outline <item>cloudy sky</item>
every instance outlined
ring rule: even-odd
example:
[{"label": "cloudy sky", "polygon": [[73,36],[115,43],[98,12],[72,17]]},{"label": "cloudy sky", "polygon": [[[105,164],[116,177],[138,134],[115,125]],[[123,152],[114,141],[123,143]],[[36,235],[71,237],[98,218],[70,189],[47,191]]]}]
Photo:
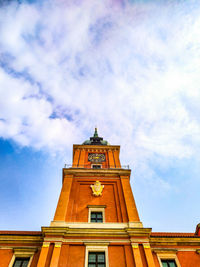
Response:
[{"label": "cloudy sky", "polygon": [[64,163],[71,163],[73,143],[81,143],[93,134],[94,126],[98,127],[99,134],[112,144],[121,145],[121,161],[123,165],[129,164],[132,170],[131,183],[141,219],[145,227],[152,227],[154,231],[177,231],[194,232],[196,224],[200,222],[199,209],[200,195],[199,191],[200,185],[200,6],[198,0],[172,1],[165,0],[139,1],[118,0],[98,1],[41,0],[35,1],[2,1],[0,9],[0,229],[25,230],[40,230],[40,226],[48,226],[53,217],[61,187],[61,174]]}]

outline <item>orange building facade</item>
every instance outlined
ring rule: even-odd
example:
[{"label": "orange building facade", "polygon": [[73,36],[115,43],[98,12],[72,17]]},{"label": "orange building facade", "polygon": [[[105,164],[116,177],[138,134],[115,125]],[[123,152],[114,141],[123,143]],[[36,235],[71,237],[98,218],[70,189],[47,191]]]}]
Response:
[{"label": "orange building facade", "polygon": [[126,166],[121,166],[119,157],[120,146],[111,145],[97,134],[96,128],[94,136],[80,145],[73,145],[73,159],[72,166],[63,168],[63,183],[54,218],[49,227],[42,227],[41,231],[0,231],[0,267],[104,267],[200,267],[200,225],[197,225],[195,233],[153,233],[151,228],[144,228],[139,216],[130,184],[131,170]]}]

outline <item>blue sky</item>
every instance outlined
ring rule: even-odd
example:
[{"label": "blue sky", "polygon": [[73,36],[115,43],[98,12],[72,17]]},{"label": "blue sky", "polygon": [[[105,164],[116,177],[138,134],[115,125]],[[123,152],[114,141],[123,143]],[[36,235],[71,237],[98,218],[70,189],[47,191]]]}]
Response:
[{"label": "blue sky", "polygon": [[95,125],[99,130],[99,134],[112,144],[121,145],[121,163],[132,167],[131,183],[142,222],[147,227],[152,227],[154,231],[177,231],[194,232],[196,225],[200,220],[198,211],[200,179],[200,87],[200,9],[198,1],[58,1],[4,1],[0,10],[0,165],[0,229],[39,230],[42,225],[48,225],[53,217],[61,186],[61,176],[64,163],[71,163],[72,147],[74,143],[81,143],[93,134]]}]

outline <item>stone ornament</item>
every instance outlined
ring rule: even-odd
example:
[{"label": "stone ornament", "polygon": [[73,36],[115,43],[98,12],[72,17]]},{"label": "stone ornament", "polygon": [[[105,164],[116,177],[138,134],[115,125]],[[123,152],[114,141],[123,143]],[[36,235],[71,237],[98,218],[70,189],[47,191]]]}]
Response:
[{"label": "stone ornament", "polygon": [[102,194],[102,190],[103,192],[104,185],[100,185],[102,184],[98,181],[96,181],[94,185],[90,185],[91,188],[94,196],[101,196]]}]

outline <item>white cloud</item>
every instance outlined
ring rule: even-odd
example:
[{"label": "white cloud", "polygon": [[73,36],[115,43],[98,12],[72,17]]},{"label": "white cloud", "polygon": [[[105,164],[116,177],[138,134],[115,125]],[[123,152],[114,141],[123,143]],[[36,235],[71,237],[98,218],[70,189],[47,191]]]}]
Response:
[{"label": "white cloud", "polygon": [[[199,145],[200,123],[199,119],[200,83],[200,51],[199,46],[200,8],[197,1],[175,3],[164,1],[164,3],[128,4],[124,7],[110,3],[106,5],[103,1],[93,1],[89,3],[67,4],[61,1],[50,1],[43,4],[22,4],[18,6],[13,4],[0,10],[0,46],[2,67],[0,73],[0,135],[4,138],[10,138],[24,146],[31,146],[37,149],[47,149],[53,153],[71,147],[72,143],[84,141],[96,125],[111,144],[119,144],[125,148],[122,152],[122,157],[126,162],[131,156],[136,165],[144,156],[147,161],[155,154],[162,157],[182,158],[195,157]],[[196,109],[191,103],[196,103]]]}]

